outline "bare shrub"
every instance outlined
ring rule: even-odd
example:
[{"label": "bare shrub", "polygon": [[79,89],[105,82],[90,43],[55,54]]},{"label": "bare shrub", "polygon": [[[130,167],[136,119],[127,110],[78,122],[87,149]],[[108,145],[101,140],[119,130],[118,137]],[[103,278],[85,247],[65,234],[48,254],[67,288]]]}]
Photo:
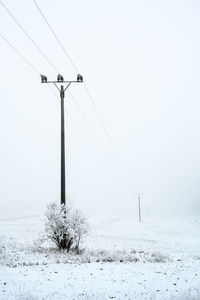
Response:
[{"label": "bare shrub", "polygon": [[75,210],[68,206],[58,205],[54,202],[47,206],[45,226],[46,238],[50,240],[55,243],[59,250],[67,250],[67,253],[71,249],[75,249],[78,253],[79,249],[80,243],[83,238],[88,232],[89,226],[87,221],[80,210]]}]

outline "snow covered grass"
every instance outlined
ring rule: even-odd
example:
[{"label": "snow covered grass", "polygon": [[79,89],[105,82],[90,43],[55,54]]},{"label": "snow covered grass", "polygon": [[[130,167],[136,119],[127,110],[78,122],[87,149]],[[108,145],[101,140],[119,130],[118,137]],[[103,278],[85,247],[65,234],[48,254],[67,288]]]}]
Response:
[{"label": "snow covered grass", "polygon": [[1,235],[0,240],[0,265],[9,267],[26,266],[44,265],[51,264],[57,264],[78,263],[76,264],[97,262],[101,263],[110,262],[110,263],[115,262],[126,263],[130,262],[134,263],[139,262],[148,263],[164,263],[171,260],[168,256],[164,255],[159,252],[151,252],[137,251],[133,249],[129,250],[121,250],[113,249],[109,250],[101,249],[82,249],[78,255],[74,252],[60,251],[55,248],[51,247],[45,247],[34,245],[24,245],[17,242],[14,238],[7,239]]},{"label": "snow covered grass", "polygon": [[[160,300],[198,300],[200,299],[200,295],[199,291],[195,294],[197,295],[193,295],[193,293],[184,293],[178,296],[177,295],[173,295],[166,298],[160,298]],[[13,293],[12,299],[9,300],[42,300],[39,297],[34,295],[34,293],[29,290],[25,291],[22,291],[15,294],[15,296]],[[102,294],[98,295],[98,293],[95,295],[88,295],[84,293],[76,295],[76,298],[71,298],[75,300],[81,299],[88,300],[90,299],[95,300],[102,300]],[[42,298],[44,300],[55,300],[55,294],[49,294]],[[114,296],[110,296],[109,299],[116,299],[116,297]],[[2,300],[7,300],[6,298],[2,298]],[[124,297],[128,298],[127,296]],[[84,295],[84,299],[83,297]]]},{"label": "snow covered grass", "polygon": [[81,299],[79,300],[94,299],[127,299],[142,300],[146,299],[173,300],[195,300],[200,299],[200,218],[186,219],[152,219],[139,223],[133,220],[114,218],[90,218],[91,232],[82,245],[82,249],[79,254],[57,250],[49,244],[35,244],[34,241],[42,230],[44,224],[38,216],[11,217],[7,220],[5,215],[0,221],[0,300],[36,300],[40,299],[47,300]]},{"label": "snow covered grass", "polygon": [[[197,288],[195,293],[195,291],[184,293],[183,293],[180,295],[172,295],[166,298],[166,297],[159,300],[199,300],[200,298],[200,292]],[[19,291],[17,294],[13,295],[13,300],[40,300],[40,298],[36,296],[30,290],[24,291]],[[77,298],[75,299],[83,299],[83,295],[84,296],[84,300],[90,300],[88,299],[97,300],[102,300],[101,295],[95,294],[97,295],[92,295],[92,299],[90,295],[84,294],[81,295],[81,293],[75,297]],[[54,295],[49,294],[44,297],[43,300],[55,300]],[[116,297],[115,296],[111,296],[108,298],[112,299],[116,299]]]},{"label": "snow covered grass", "polygon": [[39,300],[39,298],[33,294],[34,293],[29,290],[27,290],[21,289],[11,296],[12,297],[14,298],[12,299],[19,300]]},{"label": "snow covered grass", "polygon": [[195,289],[194,289],[191,291],[185,292],[179,295],[175,295],[169,296],[169,300],[199,300],[200,298],[200,292],[198,288]]}]

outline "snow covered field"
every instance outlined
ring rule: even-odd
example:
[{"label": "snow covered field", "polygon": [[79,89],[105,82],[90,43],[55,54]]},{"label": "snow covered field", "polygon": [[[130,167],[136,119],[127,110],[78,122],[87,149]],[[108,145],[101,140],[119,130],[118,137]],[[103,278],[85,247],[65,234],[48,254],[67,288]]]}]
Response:
[{"label": "snow covered field", "polygon": [[53,249],[48,250],[36,247],[33,242],[37,238],[43,227],[42,218],[36,215],[21,214],[13,216],[0,216],[0,300],[13,299],[124,299],[200,299],[200,218],[147,219],[140,223],[134,220],[128,219],[97,217],[90,218],[91,232],[82,246],[86,250],[80,255],[75,255],[63,253],[59,253]]}]

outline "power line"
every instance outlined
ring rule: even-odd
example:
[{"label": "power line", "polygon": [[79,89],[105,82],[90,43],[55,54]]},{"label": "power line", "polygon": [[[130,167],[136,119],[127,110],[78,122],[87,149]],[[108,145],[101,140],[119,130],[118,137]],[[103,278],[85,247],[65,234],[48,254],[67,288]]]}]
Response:
[{"label": "power line", "polygon": [[[52,67],[56,70],[58,69],[52,64],[48,58],[36,43],[31,37],[28,33],[19,22],[6,6],[5,6],[1,0],[0,1],[0,2],[6,10],[8,13],[10,15],[20,28],[34,45]],[[97,141],[99,146],[103,152],[105,152],[98,137],[92,127],[90,123],[82,110],[79,105],[72,93],[70,92],[71,95],[74,101],[80,112],[87,124],[90,130],[95,137]],[[36,71],[39,75],[40,73],[21,53],[6,39],[6,38],[2,36],[2,37],[20,56]],[[88,145],[90,145],[89,144],[83,136],[78,126],[73,120],[70,116],[69,116],[75,127],[76,127],[80,134]],[[89,146],[90,148],[91,150],[91,146]],[[49,84],[48,87],[50,88]]]},{"label": "power line", "polygon": [[[108,139],[112,147],[117,158],[120,162],[121,165],[122,163],[124,168],[124,164],[119,156],[119,155],[115,147],[111,137],[100,114],[90,93],[85,83],[84,82],[84,86],[88,96],[96,113],[99,120]],[[74,63],[72,59],[64,47],[60,40],[51,26],[48,21],[41,9],[35,0],[33,0],[33,1],[35,5],[38,10],[49,28],[59,44],[67,57],[72,64],[75,70],[79,73],[78,69]]]},{"label": "power line", "polygon": [[80,106],[78,102],[71,92],[70,93],[70,94],[72,98],[80,113],[84,119],[87,124],[88,127],[92,133],[96,140],[99,146],[103,152],[105,152],[102,146],[101,142],[99,138],[96,134],[91,124],[84,113]]},{"label": "power line", "polygon": [[32,38],[24,28],[21,24],[15,17],[11,12],[5,5],[1,0],[0,1],[0,3],[4,8],[10,16],[20,28],[24,33],[27,37],[37,49],[45,59],[52,67],[57,73],[59,73],[56,67],[55,66],[45,54],[38,45]]},{"label": "power line", "polygon": [[[11,17],[20,28],[41,54],[46,60],[54,69],[57,73],[59,73],[56,67],[55,66],[49,59],[41,49],[24,28],[2,1],[0,0],[0,3]],[[114,145],[110,135],[101,116],[89,91],[88,88],[84,82],[84,86],[86,90],[88,96],[97,115],[100,122],[109,141],[112,147],[117,158],[123,166],[124,168],[124,165],[119,156]],[[63,50],[65,54],[72,64],[77,72],[78,72],[78,70],[71,58],[63,46],[61,42],[55,32],[50,25],[43,13],[38,5],[35,0],[33,0],[34,3],[51,31]],[[85,116],[84,119],[86,120]],[[87,123],[88,125],[88,120]]]},{"label": "power line", "polygon": [[[39,70],[35,67],[34,66],[18,49],[6,38],[0,33],[1,38],[18,54],[37,74],[40,74]],[[94,152],[93,148],[91,146],[81,131],[79,127],[70,115],[68,113],[68,117],[73,124],[76,129],[82,138],[88,146],[90,149],[90,150]],[[52,89],[51,88],[49,84],[48,85],[48,86],[51,91],[57,99],[58,99],[56,95]]]},{"label": "power line", "polygon": [[[100,149],[101,149],[104,154],[108,156],[108,160],[111,166],[114,168],[113,164],[112,164],[110,155],[105,151],[102,145],[100,140],[96,134],[92,126],[84,113],[76,99],[71,92],[70,90],[69,92],[70,94],[79,111],[84,119],[88,126],[88,127],[92,133],[96,140]],[[48,83],[48,86],[53,94],[57,99],[57,96],[53,90],[52,89],[50,85]],[[77,127],[79,132],[83,137],[85,139],[83,135],[75,122],[72,119],[72,121],[76,127]],[[88,140],[85,140],[86,142],[93,151],[94,151],[91,147],[87,141]],[[71,117],[68,114],[69,118]]]},{"label": "power line", "polygon": [[[69,92],[70,94],[72,99],[79,111],[85,121],[86,122],[89,129],[91,131],[97,142],[99,147],[100,147],[104,154],[105,152],[105,151],[102,145],[100,140],[96,134],[92,126],[84,113],[75,97],[74,96],[70,90]],[[48,86],[49,88],[56,98],[57,98],[57,96],[53,90],[52,89],[50,85],[48,83]],[[77,127],[77,126],[74,121],[72,121],[76,127]],[[89,144],[88,142],[85,143]],[[70,117],[69,114],[68,116]],[[80,128],[79,131],[80,133]],[[91,146],[90,147],[91,149]]]},{"label": "power line", "polygon": [[9,42],[7,38],[6,38],[0,33],[1,38],[17,53],[33,70],[38,74],[40,74],[40,73],[34,66],[23,54],[19,52],[15,46]]},{"label": "power line", "polygon": [[[69,86],[72,83],[70,82],[64,90],[64,88],[62,84],[61,87],[60,91],[61,105],[61,166],[65,166],[65,151],[64,148],[65,148],[64,137],[64,95],[63,90],[65,93],[65,91]],[[62,183],[66,182],[65,181],[65,167],[64,168],[64,169],[61,168],[61,203],[65,203],[65,184],[63,185]],[[79,128],[73,120],[71,120],[74,124],[74,125],[79,132],[79,133],[85,141],[90,148],[90,145],[82,134],[82,133]],[[52,83],[51,81],[49,82],[46,80],[41,82],[47,83]],[[110,162],[112,166],[111,160],[109,160],[109,164]],[[48,86],[51,90],[50,85],[48,85]],[[54,95],[55,96],[54,92],[52,91]],[[91,150],[93,151],[92,147]],[[116,175],[115,172],[114,174]],[[63,151],[62,149],[63,147]],[[57,96],[56,97],[57,99]]]},{"label": "power line", "polygon": [[[59,73],[57,70],[57,69],[51,62],[41,49],[31,37],[28,33],[15,17],[10,11],[3,3],[1,0],[0,1],[0,2],[8,13],[13,19],[25,34],[38,50],[52,67]],[[53,30],[47,20],[39,7],[36,2],[36,1],[33,0],[36,6],[42,15],[45,20],[45,21],[51,30],[53,34],[57,40],[64,51],[68,58],[74,66],[78,73],[78,71],[76,67],[68,54],[62,45],[62,44]],[[102,148],[101,144],[98,138],[88,120],[84,113],[81,109],[72,93],[70,92],[71,95],[75,103],[83,117],[86,122],[92,133],[95,137],[98,142],[99,146]]]},{"label": "power line", "polygon": [[54,36],[59,44],[63,50],[65,54],[70,61],[77,73],[79,73],[78,69],[74,63],[70,56],[66,50],[63,46],[60,40],[53,29],[50,25],[46,18],[44,14],[37,3],[35,2],[37,1],[33,0],[34,3],[40,13],[48,26]]},{"label": "power line", "polygon": [[85,83],[84,84],[85,88],[88,96],[90,100],[97,115],[104,130],[106,134],[106,135],[110,142],[113,147],[113,143],[111,138],[108,132],[102,119],[101,116],[98,111],[91,95]]},{"label": "power line", "polygon": [[71,117],[69,114],[69,112],[67,115],[70,120],[73,124],[76,129],[79,133],[79,134],[85,142],[92,152],[95,152],[93,148],[91,146],[87,140],[84,136],[79,127],[76,123]]},{"label": "power line", "polygon": [[[79,111],[85,120],[88,126],[88,127],[91,131],[96,139],[98,143],[99,149],[100,147],[103,153],[108,155],[108,153],[106,153],[99,139],[87,118],[84,113],[73,94],[69,91],[70,94]],[[77,130],[85,141],[86,143],[93,152],[94,152],[94,150],[86,139],[82,133],[80,129],[73,119],[72,119],[68,113],[67,113],[69,118],[72,122],[76,128]],[[48,85],[48,86],[54,96],[58,99],[59,99],[49,84]],[[109,159],[109,163],[113,166],[110,160],[110,157],[108,157]]]},{"label": "power line", "polygon": [[84,113],[79,104],[74,97],[70,91],[70,93],[72,98],[82,116],[86,122],[88,126],[88,127],[92,133],[96,140],[99,147],[105,156],[106,154],[108,159],[108,160],[112,167],[113,167],[113,164],[111,162],[111,158],[109,154],[107,153],[103,147],[101,142],[99,138],[96,134],[92,126],[87,118]]},{"label": "power line", "polygon": [[[79,133],[87,144],[90,149],[94,152],[94,151],[93,149],[87,141],[77,125],[74,121],[69,115],[68,113],[68,117],[73,124],[76,128]],[[55,97],[58,99],[58,98],[57,96],[51,88],[49,84],[48,85],[48,86]],[[109,160],[109,162],[113,168],[113,166],[111,160]],[[113,175],[116,176],[116,172],[113,172]],[[113,177],[112,178],[113,180]]]},{"label": "power line", "polygon": [[[36,43],[31,37],[28,33],[15,17],[8,9],[3,3],[1,0],[0,1],[0,2],[5,9],[8,13],[13,19],[25,34],[34,45],[47,61],[54,69],[57,73],[59,73],[57,70],[57,69],[51,62],[48,58]],[[83,112],[80,108],[80,106],[79,105],[79,110],[86,121],[88,125],[89,123],[86,117]],[[75,98],[72,94],[71,91],[70,93],[74,100],[77,106],[78,106],[78,103]],[[96,135],[93,130],[91,126],[90,125],[90,131],[91,129],[93,133],[96,137]],[[52,29],[51,29],[58,41],[60,41],[59,40],[56,35],[53,31]],[[2,36],[3,39],[8,43],[9,43],[8,40],[4,39],[6,38]],[[15,49],[21,57],[21,55],[15,47]],[[32,67],[33,68],[35,67],[29,62],[28,62]],[[51,28],[47,21],[46,19],[46,21],[50,28]],[[14,48],[11,44],[9,45]],[[34,1],[36,5],[38,4]],[[26,60],[26,59],[24,56],[23,58]],[[38,70],[37,72],[40,74]],[[69,59],[71,58],[69,57],[68,57]],[[45,18],[44,15],[43,17]],[[71,62],[73,63],[72,60]],[[49,84],[48,86],[50,87]],[[76,126],[78,129],[77,125]],[[38,8],[39,10],[39,7]],[[60,44],[61,46],[61,43]],[[64,48],[63,49],[64,51]],[[80,130],[79,131],[80,133]],[[87,143],[88,145],[88,142]]]},{"label": "power line", "polygon": [[[117,152],[110,135],[107,130],[104,122],[99,112],[91,95],[85,83],[84,82],[84,86],[88,96],[96,113],[99,120],[110,143],[115,153],[117,158],[120,162],[122,164],[123,164]],[[62,43],[53,29],[45,16],[43,12],[35,0],[33,0],[34,4],[52,33],[64,52],[67,57],[73,66],[75,70],[79,73],[78,69],[74,63],[72,59],[64,47]],[[87,124],[91,131],[95,137],[98,143],[98,144],[103,151],[104,153],[104,150],[99,139],[95,133],[90,123],[82,110],[79,105],[74,96],[70,93],[74,101],[80,112]]]},{"label": "power line", "polygon": [[[76,123],[67,112],[68,117],[73,124],[76,129],[77,130],[79,134],[83,139],[90,149],[91,151],[95,153],[94,149],[91,146],[83,134],[79,127]],[[112,169],[111,173],[112,172],[115,177],[116,175],[116,170],[114,173],[114,169],[115,169],[112,163],[111,159],[108,154],[104,150],[101,146],[101,144],[99,145],[103,151],[103,153],[108,155],[108,161],[112,168]],[[48,83],[47,85],[51,91],[54,96],[58,99],[59,99]],[[80,107],[79,105],[80,110],[82,111]],[[72,95],[71,95],[72,97],[74,96]],[[78,102],[77,103],[78,105]],[[94,133],[95,135],[95,132]],[[98,137],[97,138],[98,140]],[[107,162],[106,163],[107,165]]]},{"label": "power line", "polygon": [[[37,74],[41,74],[37,68],[18,50],[11,42],[0,33],[1,38],[20,56]],[[79,134],[91,150],[92,151],[94,152],[93,148],[91,146],[88,142],[86,138],[84,136],[78,125],[76,123],[71,117],[68,113],[68,117],[73,124]],[[51,63],[43,52],[38,49],[41,49],[37,45],[29,35],[18,22],[14,16],[9,12],[9,14],[11,14],[15,21],[18,25],[29,38],[36,47],[40,52],[46,59],[52,66],[52,64]],[[4,7],[7,11],[8,11],[4,4],[3,4],[1,0],[0,1],[0,2]],[[94,130],[92,130],[94,135],[98,138],[95,133]],[[49,85],[48,86],[53,93],[55,95],[53,91],[51,89]],[[87,122],[89,126],[89,121],[87,121]],[[116,175],[115,171],[113,174]],[[87,119],[85,116],[84,119]],[[92,128],[91,124],[90,127]],[[111,163],[110,159],[109,162]],[[78,103],[77,100],[76,103]],[[74,96],[73,98],[75,99]]]},{"label": "power line", "polygon": [[[57,68],[52,63],[37,44],[31,37],[28,33],[20,23],[10,11],[4,4],[1,0],[0,1],[0,3],[12,18],[15,22],[25,34],[28,38],[33,44],[41,54],[54,69],[57,73],[58,72]],[[116,156],[120,162],[121,164],[122,162],[117,153],[111,138],[101,117],[93,100],[85,83],[84,86],[91,102],[100,122],[113,149],[116,155]],[[77,72],[78,70],[73,62],[71,58],[65,49],[55,33],[48,22],[41,10],[37,4],[35,0],[33,0],[33,1],[40,12],[42,16],[54,35],[57,41],[58,41],[64,52],[73,65],[76,70]],[[103,151],[104,153],[104,151],[100,145],[99,139],[97,138],[98,142],[99,145]],[[92,130],[93,134],[94,134],[94,130]],[[85,120],[88,118],[84,117]],[[28,62],[30,65],[32,64]],[[90,129],[92,128],[90,125]],[[22,56],[21,53],[20,56]],[[39,73],[38,70],[37,73]],[[87,123],[88,125],[88,120]],[[96,138],[96,135],[95,133]]]},{"label": "power line", "polygon": [[[96,140],[98,144],[98,145],[105,154],[105,150],[104,150],[100,140],[96,134],[91,124],[81,108],[78,102],[70,90],[69,89],[69,94],[70,94],[72,99],[79,111],[85,121],[86,122],[89,129],[92,133]],[[85,139],[85,142],[89,145],[90,149],[92,149],[94,151],[89,144],[85,138],[84,137],[80,130],[80,129],[74,121],[74,119],[73,121],[68,113],[68,116],[71,120],[72,122],[78,130],[80,134],[81,136],[82,134],[83,139]],[[52,89],[50,85],[48,83],[48,86],[51,91],[54,95],[56,97],[57,97],[55,93]]]},{"label": "power line", "polygon": [[[71,117],[68,112],[67,115],[70,120],[73,124],[76,129],[82,138],[85,142],[92,152],[94,152],[94,150],[89,143],[85,137],[77,124]],[[59,99],[49,84],[47,85],[50,90],[55,97],[59,100]]]},{"label": "power line", "polygon": [[102,118],[98,110],[97,109],[93,99],[87,87],[84,82],[86,93],[87,91],[88,97],[89,97],[95,111],[96,111],[96,115],[97,114],[106,135],[112,147],[114,152],[117,159],[126,171],[127,172],[128,172],[127,167],[122,160],[118,153],[118,151],[117,151],[112,139],[107,129],[106,128],[105,123],[104,123]]}]

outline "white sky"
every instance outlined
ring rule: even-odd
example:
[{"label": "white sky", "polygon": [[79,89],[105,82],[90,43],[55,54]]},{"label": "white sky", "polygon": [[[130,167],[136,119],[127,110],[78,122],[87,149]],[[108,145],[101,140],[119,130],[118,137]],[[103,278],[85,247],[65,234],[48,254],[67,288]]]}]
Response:
[{"label": "white sky", "polygon": [[[137,215],[135,192],[144,192],[143,215],[150,208],[151,215],[155,213],[155,207],[163,212],[170,208],[176,213],[180,208],[199,200],[200,156],[200,132],[199,104],[200,94],[199,82],[200,72],[200,17],[200,1],[154,1],[112,0],[58,1],[36,0],[83,76],[118,153],[126,167],[118,161],[82,85],[72,85],[71,90],[101,142],[104,152],[99,146],[69,94],[65,97],[65,110],[77,124],[93,150],[89,148],[66,114],[66,134],[67,198],[88,214]],[[41,212],[49,201],[60,201],[60,110],[59,101],[53,95],[46,85],[41,85],[39,76],[0,38],[0,83],[0,136],[1,140],[0,157],[0,210],[24,210],[32,212]],[[67,59],[38,12],[32,0],[2,0],[66,79],[76,79],[76,73],[71,64]],[[10,17],[0,4],[0,32],[42,73],[47,75],[49,80],[56,79],[57,73],[44,59]]]}]

